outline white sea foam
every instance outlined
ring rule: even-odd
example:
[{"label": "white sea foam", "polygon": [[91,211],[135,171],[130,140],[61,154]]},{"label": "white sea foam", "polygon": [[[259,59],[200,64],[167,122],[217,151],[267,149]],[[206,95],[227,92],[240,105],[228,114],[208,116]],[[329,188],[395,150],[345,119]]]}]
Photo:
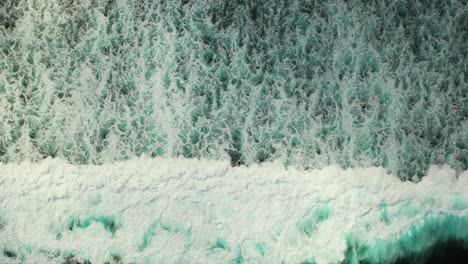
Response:
[{"label": "white sea foam", "polygon": [[[125,263],[133,261],[137,263],[225,263],[238,260],[244,263],[297,263],[311,259],[319,263],[331,263],[343,260],[349,245],[349,237],[353,236],[363,243],[371,245],[378,241],[397,241],[415,230],[409,227],[422,227],[430,216],[450,216],[462,219],[454,228],[458,239],[468,239],[468,231],[462,227],[468,226],[468,171],[457,175],[450,168],[433,166],[420,183],[404,182],[380,168],[358,168],[345,170],[334,166],[319,170],[305,171],[285,169],[283,165],[272,163],[247,167],[233,167],[227,162],[174,158],[170,159],[158,159],[141,158],[109,164],[76,166],[59,159],[47,159],[38,163],[0,164],[0,249],[4,252],[0,257],[0,263],[15,263],[22,259],[25,263],[58,263],[71,256],[83,263],[87,260],[94,264],[120,258]],[[444,232],[441,223],[438,232]]]}]

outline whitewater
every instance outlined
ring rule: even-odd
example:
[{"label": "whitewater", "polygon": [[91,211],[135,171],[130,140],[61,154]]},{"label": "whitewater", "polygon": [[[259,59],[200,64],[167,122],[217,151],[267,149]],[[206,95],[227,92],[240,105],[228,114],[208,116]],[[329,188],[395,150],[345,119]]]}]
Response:
[{"label": "whitewater", "polygon": [[468,252],[468,2],[453,0],[130,0],[0,0],[0,263],[64,263],[68,264],[163,263],[428,263],[436,252],[455,245],[463,252]]},{"label": "whitewater", "polygon": [[455,239],[468,244],[468,170],[459,175],[447,167],[432,167],[420,183],[404,182],[380,168],[356,169],[343,169],[333,166],[320,170],[302,171],[287,169],[281,164],[273,164],[233,167],[227,162],[180,159],[140,158],[111,164],[74,166],[62,160],[47,159],[37,164],[28,163],[0,165],[1,248],[4,253],[0,258],[1,263],[61,263],[66,259],[74,259],[83,263],[151,263],[339,263],[357,263],[362,260],[371,263],[390,263],[403,256],[425,253],[438,241]]}]

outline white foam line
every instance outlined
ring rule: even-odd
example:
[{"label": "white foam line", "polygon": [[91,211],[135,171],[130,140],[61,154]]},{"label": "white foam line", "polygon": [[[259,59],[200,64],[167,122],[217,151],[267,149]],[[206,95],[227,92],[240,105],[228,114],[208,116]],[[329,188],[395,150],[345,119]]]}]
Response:
[{"label": "white foam line", "polygon": [[[404,182],[380,168],[359,168],[346,170],[332,166],[320,170],[306,171],[286,169],[280,164],[273,163],[233,168],[227,162],[181,159],[140,158],[111,164],[75,166],[59,159],[47,159],[39,163],[0,164],[0,218],[4,225],[0,232],[0,246],[5,250],[18,250],[22,245],[26,256],[25,263],[57,262],[61,259],[48,256],[45,251],[61,250],[62,258],[68,251],[80,259],[87,259],[93,263],[103,263],[110,259],[111,254],[118,255],[125,261],[161,261],[168,263],[186,260],[192,263],[225,263],[241,254],[244,260],[262,263],[298,263],[306,259],[313,259],[319,263],[328,263],[342,260],[347,247],[345,239],[346,234],[353,233],[366,241],[385,239],[422,220],[425,215],[441,213],[464,216],[468,214],[468,170],[458,175],[448,167],[432,167],[420,183]],[[112,233],[112,226],[106,226],[99,218],[113,218],[116,230]],[[226,242],[225,248],[215,246],[217,240]],[[3,255],[0,259],[1,263],[13,260]],[[318,215],[321,207],[325,212],[321,220]],[[143,241],[145,235],[149,238],[145,246]],[[82,224],[89,219],[89,225]]]}]

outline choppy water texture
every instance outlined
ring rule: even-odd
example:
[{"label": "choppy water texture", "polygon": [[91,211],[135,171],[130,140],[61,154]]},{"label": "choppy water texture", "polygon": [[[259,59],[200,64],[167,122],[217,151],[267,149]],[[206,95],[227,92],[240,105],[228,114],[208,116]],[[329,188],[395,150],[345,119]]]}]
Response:
[{"label": "choppy water texture", "polygon": [[431,164],[448,164],[459,172],[468,168],[468,48],[468,9],[466,1],[437,0],[431,1],[334,1],[306,0],[277,1],[217,0],[208,1],[62,0],[7,0],[0,3],[0,158],[4,162],[27,160],[37,161],[49,156],[65,158],[73,163],[100,163],[143,155],[167,157],[179,156],[229,160],[234,164],[247,164],[280,159],[284,164],[304,168],[320,168],[333,163],[344,167],[381,166],[403,178],[421,177]]},{"label": "choppy water texture", "polygon": [[466,0],[355,0],[76,0],[0,0],[0,263],[303,263],[360,263],[425,262],[436,249],[456,245],[464,255],[468,247],[468,7]]}]

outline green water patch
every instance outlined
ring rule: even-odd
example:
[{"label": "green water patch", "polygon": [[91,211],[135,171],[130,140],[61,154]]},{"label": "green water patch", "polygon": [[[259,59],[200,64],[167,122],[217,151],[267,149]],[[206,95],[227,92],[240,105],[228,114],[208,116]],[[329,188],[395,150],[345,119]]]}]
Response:
[{"label": "green water patch", "polygon": [[346,238],[348,246],[343,263],[391,263],[399,261],[402,259],[411,259],[421,261],[428,256],[430,256],[433,249],[445,244],[456,243],[462,246],[464,250],[468,250],[468,216],[463,217],[450,215],[437,214],[427,216],[419,223],[411,225],[398,234],[392,236],[385,240],[379,240],[372,242],[364,242],[359,240],[359,236],[355,234],[349,234]]},{"label": "green water patch", "polygon": [[254,243],[255,249],[261,256],[264,256],[265,255],[266,247],[266,243],[258,241]]},{"label": "green water patch", "polygon": [[212,246],[211,244],[210,250],[220,249],[228,251],[232,250],[231,249],[231,248],[225,239],[221,238],[217,238],[214,244]]},{"label": "green water patch", "polygon": [[244,263],[244,257],[242,253],[242,250],[240,246],[237,246],[236,249],[236,253],[235,257],[231,259],[228,263],[229,264],[240,264]]},{"label": "green water patch", "polygon": [[389,225],[391,222],[389,215],[388,209],[388,205],[383,205],[381,208],[381,219],[380,217],[381,221],[382,221],[387,225]]},{"label": "green water patch", "polygon": [[171,222],[164,220],[159,219],[153,222],[144,233],[142,241],[138,246],[139,251],[143,251],[145,249],[150,245],[153,238],[154,237],[158,235],[158,232],[181,233],[183,233],[189,237],[193,234],[191,228],[186,229],[180,224],[176,222]]},{"label": "green water patch", "polygon": [[89,213],[85,213],[87,214],[74,215],[70,217],[68,224],[68,228],[71,232],[76,228],[87,229],[92,223],[101,223],[105,230],[114,235],[118,229],[123,227],[123,221],[121,217],[113,215]]},{"label": "green water patch", "polygon": [[314,233],[317,229],[320,224],[321,223],[325,221],[330,217],[332,212],[330,206],[327,204],[323,203],[318,205],[314,208],[305,214],[301,220],[297,225],[298,228],[300,232],[304,234],[308,237],[312,237]]}]

